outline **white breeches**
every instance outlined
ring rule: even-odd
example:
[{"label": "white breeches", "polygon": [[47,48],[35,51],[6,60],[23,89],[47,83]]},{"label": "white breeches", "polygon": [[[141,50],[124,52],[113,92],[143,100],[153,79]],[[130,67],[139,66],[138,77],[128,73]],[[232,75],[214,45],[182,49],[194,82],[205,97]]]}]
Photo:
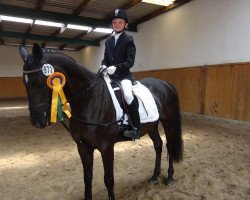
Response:
[{"label": "white breeches", "polygon": [[126,101],[128,105],[130,105],[134,98],[132,94],[132,84],[130,80],[126,79],[125,79],[121,81],[121,85],[124,93],[125,102]]}]

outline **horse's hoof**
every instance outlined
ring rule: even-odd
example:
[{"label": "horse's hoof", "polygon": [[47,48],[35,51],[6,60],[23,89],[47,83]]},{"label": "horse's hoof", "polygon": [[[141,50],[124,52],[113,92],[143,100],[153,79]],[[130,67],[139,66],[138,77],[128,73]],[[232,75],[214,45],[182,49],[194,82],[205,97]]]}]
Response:
[{"label": "horse's hoof", "polygon": [[164,179],[166,180],[164,181],[167,186],[171,186],[174,185],[174,179],[172,178],[166,178],[168,179]]},{"label": "horse's hoof", "polygon": [[159,182],[157,178],[152,178],[147,182],[150,184],[155,185],[159,184]]}]

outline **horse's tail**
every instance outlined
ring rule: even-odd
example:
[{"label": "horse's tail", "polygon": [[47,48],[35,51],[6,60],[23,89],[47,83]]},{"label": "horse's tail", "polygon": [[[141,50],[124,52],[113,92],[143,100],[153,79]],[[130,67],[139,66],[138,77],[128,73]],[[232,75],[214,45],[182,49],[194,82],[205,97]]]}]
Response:
[{"label": "horse's tail", "polygon": [[181,119],[180,109],[178,97],[177,95],[176,109],[174,115],[174,128],[173,145],[173,155],[174,161],[178,162],[182,161],[183,157],[183,143],[182,136]]},{"label": "horse's tail", "polygon": [[167,82],[167,85],[168,83],[171,87],[173,93],[174,91],[173,100],[173,120],[172,118],[173,126],[173,135],[171,136],[171,140],[173,143],[173,158],[175,162],[179,162],[182,161],[183,157],[183,149],[184,149],[182,137],[181,117],[179,100],[177,92],[175,87],[171,84]]}]

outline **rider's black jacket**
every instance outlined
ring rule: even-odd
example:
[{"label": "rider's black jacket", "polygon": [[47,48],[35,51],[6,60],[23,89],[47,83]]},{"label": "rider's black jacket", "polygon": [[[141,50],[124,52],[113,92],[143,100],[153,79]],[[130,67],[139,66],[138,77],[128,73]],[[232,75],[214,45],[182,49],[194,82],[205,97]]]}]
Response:
[{"label": "rider's black jacket", "polygon": [[127,35],[124,30],[121,35],[119,37],[115,46],[115,40],[114,36],[109,37],[106,41],[105,44],[105,49],[104,58],[102,62],[102,65],[106,65],[108,67],[114,65],[116,68],[115,74],[111,75],[111,78],[120,80],[124,79],[128,79],[133,80],[132,73],[131,75],[130,69],[134,64],[135,59],[136,49],[133,38],[134,37]]}]

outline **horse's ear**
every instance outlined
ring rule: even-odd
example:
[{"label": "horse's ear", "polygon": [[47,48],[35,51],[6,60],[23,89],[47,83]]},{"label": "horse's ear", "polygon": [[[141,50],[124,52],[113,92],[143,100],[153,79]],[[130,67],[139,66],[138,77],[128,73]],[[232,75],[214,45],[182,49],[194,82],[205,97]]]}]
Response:
[{"label": "horse's ear", "polygon": [[19,52],[24,62],[25,62],[27,58],[29,55],[29,53],[25,46],[21,45],[19,48]]},{"label": "horse's ear", "polygon": [[33,49],[32,50],[33,56],[35,56],[39,61],[42,60],[43,54],[42,50],[38,44],[36,43],[33,44]]}]

